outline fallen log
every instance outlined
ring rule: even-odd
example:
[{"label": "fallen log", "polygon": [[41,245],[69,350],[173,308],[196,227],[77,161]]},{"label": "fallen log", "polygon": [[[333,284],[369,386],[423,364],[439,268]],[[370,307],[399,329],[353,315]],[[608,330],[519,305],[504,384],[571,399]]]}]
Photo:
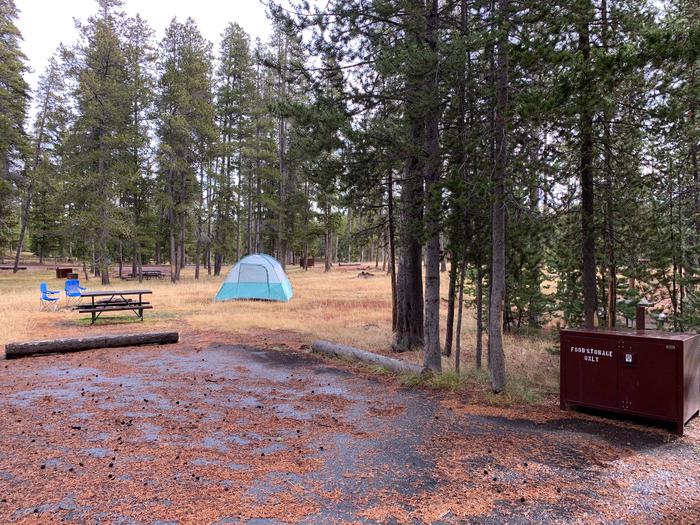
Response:
[{"label": "fallen log", "polygon": [[95,336],[80,338],[59,339],[8,343],[5,347],[6,360],[41,354],[75,352],[93,349],[121,347],[154,344],[169,344],[178,342],[179,338],[178,332],[148,332],[140,333]]},{"label": "fallen log", "polygon": [[317,341],[312,344],[312,350],[317,353],[321,353],[333,356],[338,356],[354,360],[357,360],[375,365],[381,366],[393,372],[405,374],[419,374],[423,371],[421,366],[401,360],[388,357],[347,346],[324,341]]}]

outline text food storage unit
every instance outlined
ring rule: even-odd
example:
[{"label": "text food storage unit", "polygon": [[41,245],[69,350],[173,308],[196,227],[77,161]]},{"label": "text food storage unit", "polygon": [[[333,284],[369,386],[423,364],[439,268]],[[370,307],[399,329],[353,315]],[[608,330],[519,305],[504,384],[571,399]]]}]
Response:
[{"label": "text food storage unit", "polygon": [[675,423],[677,433],[682,434],[685,423],[700,410],[700,336],[696,334],[638,330],[632,331],[581,328],[562,330],[560,336],[560,402],[562,410],[577,406],[595,408],[671,422]]}]

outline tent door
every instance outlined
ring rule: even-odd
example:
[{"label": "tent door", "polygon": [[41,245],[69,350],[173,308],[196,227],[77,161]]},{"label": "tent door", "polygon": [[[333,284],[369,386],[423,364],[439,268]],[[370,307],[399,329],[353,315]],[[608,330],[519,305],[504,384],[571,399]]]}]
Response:
[{"label": "tent door", "polygon": [[256,264],[240,264],[238,284],[243,284],[259,286],[264,289],[262,290],[269,297],[270,293],[269,286],[269,276],[267,268],[265,266]]}]

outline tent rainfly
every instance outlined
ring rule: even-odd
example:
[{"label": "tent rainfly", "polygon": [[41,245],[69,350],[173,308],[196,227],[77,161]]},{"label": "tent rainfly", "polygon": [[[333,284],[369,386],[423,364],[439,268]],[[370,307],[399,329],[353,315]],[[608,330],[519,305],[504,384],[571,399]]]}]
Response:
[{"label": "tent rainfly", "polygon": [[280,301],[289,301],[293,295],[290,281],[278,261],[269,255],[263,254],[253,254],[242,258],[231,270],[222,284],[216,296],[214,301],[222,301],[244,299],[254,299]]}]

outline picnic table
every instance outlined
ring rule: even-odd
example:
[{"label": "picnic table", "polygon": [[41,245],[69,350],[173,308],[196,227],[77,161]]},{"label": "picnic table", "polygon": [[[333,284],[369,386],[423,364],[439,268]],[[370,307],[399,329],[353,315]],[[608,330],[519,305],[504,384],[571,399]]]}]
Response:
[{"label": "picnic table", "polygon": [[[164,279],[165,275],[164,271],[157,269],[143,269],[141,272],[141,277],[146,280],[153,279]],[[130,279],[138,278],[140,274],[131,272],[125,278]]]},{"label": "picnic table", "polygon": [[[153,278],[162,279],[163,277],[163,272],[160,270],[142,270],[141,274],[144,279],[149,279]],[[130,276],[134,277],[138,277],[138,274],[130,274]]]},{"label": "picnic table", "polygon": [[[143,310],[154,308],[149,302],[143,300],[144,295],[152,294],[151,290],[139,289],[141,290],[118,290],[86,291],[81,293],[81,298],[90,298],[91,302],[88,304],[80,304],[73,308],[81,313],[91,313],[92,323],[93,325],[103,312],[126,311],[131,311],[143,321]],[[134,299],[137,295],[139,299]]]}]

